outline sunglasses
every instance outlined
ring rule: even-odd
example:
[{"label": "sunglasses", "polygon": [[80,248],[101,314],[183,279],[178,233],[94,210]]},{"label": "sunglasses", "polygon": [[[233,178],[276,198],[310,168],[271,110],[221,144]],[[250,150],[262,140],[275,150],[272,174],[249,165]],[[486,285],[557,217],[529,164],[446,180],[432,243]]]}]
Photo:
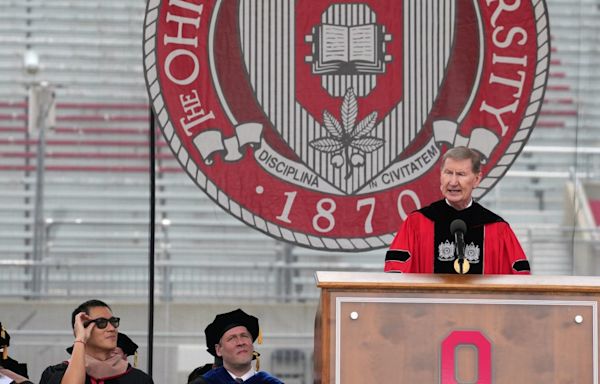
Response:
[{"label": "sunglasses", "polygon": [[105,329],[109,323],[115,328],[119,328],[120,318],[116,317],[111,317],[110,319],[104,318],[99,318],[91,320],[89,320],[84,323],[84,327],[88,327],[91,323],[95,323],[98,329]]}]

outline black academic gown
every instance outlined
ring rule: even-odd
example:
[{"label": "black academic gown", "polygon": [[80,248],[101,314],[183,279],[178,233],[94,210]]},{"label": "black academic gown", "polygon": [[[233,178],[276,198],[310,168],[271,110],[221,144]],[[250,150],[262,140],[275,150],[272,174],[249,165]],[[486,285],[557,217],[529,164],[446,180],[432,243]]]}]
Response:
[{"label": "black academic gown", "polygon": [[27,380],[28,375],[27,368],[27,364],[21,363],[9,357],[6,359],[0,359],[0,367],[3,370],[3,374],[13,380],[12,384],[32,384],[31,381]]},{"label": "black academic gown", "polygon": [[[88,384],[153,384],[152,378],[142,371],[138,369],[134,368],[129,365],[129,366],[125,373],[113,377],[105,378],[93,378],[87,375],[85,383]],[[39,384],[60,384],[68,366],[68,363],[64,362],[57,365],[47,367],[42,374]]]}]

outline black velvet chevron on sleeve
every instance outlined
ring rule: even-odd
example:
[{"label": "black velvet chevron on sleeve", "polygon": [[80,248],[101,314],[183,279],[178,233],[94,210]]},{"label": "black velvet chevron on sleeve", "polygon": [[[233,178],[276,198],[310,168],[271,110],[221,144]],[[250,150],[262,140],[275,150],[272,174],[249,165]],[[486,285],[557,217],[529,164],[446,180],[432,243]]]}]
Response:
[{"label": "black velvet chevron on sleeve", "polygon": [[394,261],[405,262],[410,258],[410,254],[406,251],[396,250],[389,250],[386,252],[386,256],[385,260],[388,261]]},{"label": "black velvet chevron on sleeve", "polygon": [[514,263],[513,264],[513,269],[518,272],[530,271],[530,267],[529,262],[528,260],[519,260]]}]

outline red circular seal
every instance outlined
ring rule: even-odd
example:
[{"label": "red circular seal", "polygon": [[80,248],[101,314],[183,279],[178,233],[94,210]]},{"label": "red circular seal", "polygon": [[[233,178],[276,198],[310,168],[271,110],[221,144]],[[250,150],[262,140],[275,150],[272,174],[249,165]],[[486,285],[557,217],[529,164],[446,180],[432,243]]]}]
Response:
[{"label": "red circular seal", "polygon": [[147,87],[160,127],[172,150],[186,172],[222,208],[249,225],[273,237],[310,248],[350,251],[386,247],[408,213],[439,199],[439,170],[441,155],[450,147],[465,145],[483,154],[483,180],[474,194],[478,199],[497,183],[520,153],[534,126],[543,99],[549,67],[549,26],[544,0],[472,1],[368,0],[357,2],[313,0],[254,1],[148,0],[144,33],[144,59]]}]

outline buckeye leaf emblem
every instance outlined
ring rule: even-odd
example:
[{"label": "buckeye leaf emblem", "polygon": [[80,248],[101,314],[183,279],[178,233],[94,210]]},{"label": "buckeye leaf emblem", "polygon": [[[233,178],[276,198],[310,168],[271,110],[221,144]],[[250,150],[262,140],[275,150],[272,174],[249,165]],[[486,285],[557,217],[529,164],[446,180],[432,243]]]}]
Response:
[{"label": "buckeye leaf emblem", "polygon": [[329,135],[312,141],[308,145],[321,152],[331,154],[331,158],[330,162],[334,167],[339,168],[346,164],[346,174],[345,179],[351,178],[353,168],[364,166],[365,160],[364,155],[375,151],[383,146],[385,142],[383,139],[369,135],[374,128],[377,120],[377,112],[373,112],[356,124],[358,112],[358,105],[356,97],[352,88],[347,88],[341,108],[341,123],[329,112],[326,109],[323,114],[323,123]]}]

